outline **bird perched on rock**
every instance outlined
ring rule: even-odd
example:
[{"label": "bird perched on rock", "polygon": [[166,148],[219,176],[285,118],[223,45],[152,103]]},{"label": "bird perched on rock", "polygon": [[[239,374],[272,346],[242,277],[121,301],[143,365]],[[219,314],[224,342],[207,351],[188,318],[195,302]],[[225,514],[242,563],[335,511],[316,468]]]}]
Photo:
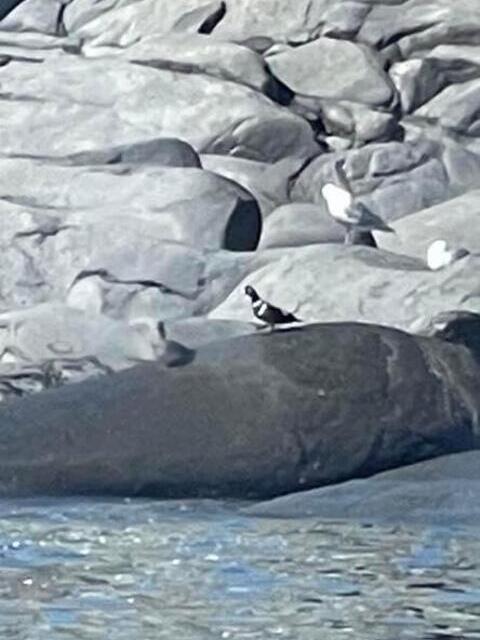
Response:
[{"label": "bird perched on rock", "polygon": [[377,230],[387,232],[395,232],[380,217],[375,214],[364,204],[356,199],[353,194],[343,167],[345,160],[337,160],[334,165],[335,177],[338,184],[328,183],[322,187],[321,193],[327,204],[328,211],[333,218],[347,229],[346,242],[350,244],[350,233],[352,229],[356,229],[360,231],[368,231]]},{"label": "bird perched on rock", "polygon": [[164,322],[160,321],[157,324],[158,333],[164,341],[165,345],[165,349],[161,356],[161,360],[166,366],[170,368],[187,365],[194,360],[196,354],[195,350],[191,349],[180,343],[167,338],[165,328]]},{"label": "bird perched on rock", "polygon": [[463,247],[454,249],[450,248],[445,240],[436,240],[430,244],[427,250],[427,261],[428,267],[432,270],[438,270],[447,266],[460,259],[469,255],[469,251]]},{"label": "bird perched on rock", "polygon": [[253,287],[248,284],[245,288],[245,294],[250,297],[254,316],[270,327],[271,332],[276,325],[295,323],[302,322],[292,314],[281,309],[269,303],[261,298]]}]

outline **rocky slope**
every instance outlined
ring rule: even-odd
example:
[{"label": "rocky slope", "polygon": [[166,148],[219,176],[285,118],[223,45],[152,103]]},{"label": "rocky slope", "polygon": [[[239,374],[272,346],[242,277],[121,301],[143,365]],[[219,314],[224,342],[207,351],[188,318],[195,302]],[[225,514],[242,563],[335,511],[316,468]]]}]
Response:
[{"label": "rocky slope", "polygon": [[[43,366],[61,367],[64,379],[88,375],[87,356],[114,370],[157,357],[163,348],[154,326],[162,319],[175,334],[175,323],[194,317],[249,322],[253,319],[241,289],[248,280],[257,286],[263,296],[298,313],[306,322],[363,320],[414,331],[436,313],[456,309],[480,311],[478,288],[480,212],[480,8],[475,0],[452,3],[448,0],[383,0],[261,0],[212,1],[200,0],[14,0],[3,2],[0,25],[0,195],[2,268],[0,272],[0,392],[4,397],[44,385]],[[357,195],[396,229],[396,235],[376,233],[378,251],[343,246],[343,229],[329,217],[320,191],[340,156]],[[473,254],[438,273],[425,267],[426,247],[439,237]]]},{"label": "rocky slope", "polygon": [[[340,0],[76,0],[7,0],[0,7],[0,364],[0,400],[157,360],[168,347],[156,327],[164,321],[168,336],[194,348],[216,340],[255,332],[251,307],[242,290],[248,282],[264,297],[299,316],[306,324],[361,321],[414,333],[426,331],[464,345],[424,347],[443,352],[424,369],[419,355],[419,395],[449,376],[464,376],[470,386],[477,376],[478,318],[461,313],[480,311],[480,5],[474,0]],[[375,233],[376,247],[344,244],[344,229],[329,217],[321,190],[340,158],[356,195],[395,229],[396,234]],[[442,430],[475,423],[475,402],[461,392],[460,406],[433,403],[428,409]],[[365,461],[339,474],[315,475],[310,484],[329,482],[410,461],[413,443],[397,454],[394,446],[384,461]],[[438,239],[469,254],[442,269],[432,270],[426,262],[427,248]],[[287,462],[282,481],[254,474],[266,494],[299,488]],[[437,330],[434,319],[454,310],[461,323]],[[350,357],[341,344],[349,344],[350,330],[342,328],[336,359]],[[249,363],[268,375],[270,353]],[[355,408],[363,397],[356,386],[347,401]],[[428,441],[432,449],[417,458],[451,451]],[[161,365],[161,385],[170,383],[172,372]],[[361,430],[375,429],[377,407]],[[287,338],[274,333],[267,343],[282,345]],[[220,348],[235,351],[246,337]],[[406,409],[398,395],[394,399],[400,416]],[[474,446],[476,440],[461,439],[461,448]],[[188,367],[177,376],[195,376]],[[365,351],[361,365],[369,370]],[[385,366],[372,376],[385,376]],[[414,405],[424,415],[415,394]]]}]

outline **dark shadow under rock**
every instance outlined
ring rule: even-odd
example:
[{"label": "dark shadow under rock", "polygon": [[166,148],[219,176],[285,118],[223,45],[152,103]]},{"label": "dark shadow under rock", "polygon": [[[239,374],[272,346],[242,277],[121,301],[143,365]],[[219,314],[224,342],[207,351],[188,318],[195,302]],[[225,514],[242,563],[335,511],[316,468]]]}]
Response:
[{"label": "dark shadow under rock", "polygon": [[225,233],[222,248],[233,251],[252,251],[256,249],[260,239],[262,224],[262,219],[259,207],[257,203],[254,199],[246,200],[239,198],[236,206],[229,218],[225,229]]},{"label": "dark shadow under rock", "polygon": [[201,34],[211,34],[215,28],[221,21],[224,17],[227,9],[226,4],[223,0],[215,0],[211,2],[183,14],[174,25],[172,31],[187,32],[194,30]]}]

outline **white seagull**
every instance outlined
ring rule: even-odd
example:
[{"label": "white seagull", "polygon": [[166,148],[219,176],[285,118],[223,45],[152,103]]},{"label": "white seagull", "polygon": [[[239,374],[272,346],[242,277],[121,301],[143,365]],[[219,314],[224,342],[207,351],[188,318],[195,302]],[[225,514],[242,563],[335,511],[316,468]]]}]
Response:
[{"label": "white seagull", "polygon": [[356,199],[351,189],[343,167],[345,160],[337,160],[334,165],[336,179],[340,186],[332,183],[328,183],[322,187],[321,191],[322,195],[326,202],[329,213],[336,221],[347,228],[346,243],[349,238],[349,232],[353,229],[357,229],[361,231],[368,231],[377,230],[387,232],[395,232],[380,217],[375,214],[365,205]]},{"label": "white seagull", "polygon": [[427,252],[427,263],[429,268],[434,271],[441,269],[466,256],[469,255],[469,251],[462,247],[455,249],[450,248],[445,240],[436,240],[429,245]]}]

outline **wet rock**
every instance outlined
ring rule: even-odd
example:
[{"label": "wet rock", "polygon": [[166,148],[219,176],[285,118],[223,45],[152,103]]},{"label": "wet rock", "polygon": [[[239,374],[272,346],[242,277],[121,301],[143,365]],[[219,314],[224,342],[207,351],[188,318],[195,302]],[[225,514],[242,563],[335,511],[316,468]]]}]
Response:
[{"label": "wet rock", "polygon": [[387,523],[455,526],[468,525],[477,527],[480,523],[480,452],[473,451],[446,456],[376,475],[371,478],[351,481],[337,486],[303,492],[275,499],[246,509],[248,514],[266,517],[299,518],[308,517],[339,520],[354,520],[366,523]]},{"label": "wet rock", "polygon": [[269,55],[267,59],[269,65],[276,76],[296,93],[336,100],[349,100],[373,106],[387,105],[392,99],[393,94],[388,78],[374,57],[373,53],[361,45],[333,38],[318,38],[317,40],[299,47],[294,47],[276,55]]},{"label": "wet rock", "polygon": [[475,381],[479,369],[466,349],[438,341],[415,338],[400,332],[374,326],[332,324],[264,335],[246,336],[199,349],[190,365],[168,368],[160,363],[136,367],[127,371],[6,403],[0,409],[0,491],[7,495],[44,494],[116,494],[125,495],[266,497],[365,475],[425,458],[472,448],[478,441],[478,398]]}]

